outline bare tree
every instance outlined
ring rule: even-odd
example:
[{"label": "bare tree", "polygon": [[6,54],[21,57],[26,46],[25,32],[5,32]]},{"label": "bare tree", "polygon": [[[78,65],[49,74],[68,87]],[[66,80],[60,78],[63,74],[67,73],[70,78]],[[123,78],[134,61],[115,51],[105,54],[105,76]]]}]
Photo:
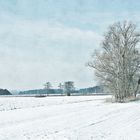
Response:
[{"label": "bare tree", "polygon": [[52,87],[51,83],[50,82],[46,82],[44,85],[44,90],[45,88],[47,93],[45,94],[49,94],[49,92]]},{"label": "bare tree", "polygon": [[102,43],[102,49],[99,51],[101,52],[97,51],[96,50],[92,56],[92,60],[87,65],[95,69],[95,73],[98,78],[99,78],[100,82],[108,87],[110,91],[114,94],[116,101],[121,102],[123,102],[125,98],[127,98],[131,96],[136,96],[137,93],[139,88],[140,70],[140,54],[138,48],[138,44],[140,41],[140,34],[136,29],[136,25],[130,22],[126,22],[120,23],[121,22],[116,23],[109,27],[108,32],[105,34],[104,39]]},{"label": "bare tree", "polygon": [[52,86],[50,82],[46,82],[44,85],[44,89],[51,89]]},{"label": "bare tree", "polygon": [[64,90],[68,97],[69,95],[70,97],[71,92],[75,89],[74,86],[74,82],[72,81],[68,81],[64,83]]},{"label": "bare tree", "polygon": [[58,86],[61,91],[61,94],[63,94],[64,85],[61,83],[60,82]]}]

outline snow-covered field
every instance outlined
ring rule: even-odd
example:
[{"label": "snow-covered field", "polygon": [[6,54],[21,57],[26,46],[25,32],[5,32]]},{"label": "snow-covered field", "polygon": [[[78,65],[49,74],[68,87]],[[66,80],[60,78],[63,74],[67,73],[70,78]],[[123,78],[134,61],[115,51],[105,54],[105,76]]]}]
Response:
[{"label": "snow-covered field", "polygon": [[68,97],[65,96],[61,97],[48,97],[44,98],[24,97],[0,97],[0,140],[140,140],[140,101],[135,102],[120,104],[122,103],[106,103],[104,99],[109,97],[107,96],[74,96]]}]

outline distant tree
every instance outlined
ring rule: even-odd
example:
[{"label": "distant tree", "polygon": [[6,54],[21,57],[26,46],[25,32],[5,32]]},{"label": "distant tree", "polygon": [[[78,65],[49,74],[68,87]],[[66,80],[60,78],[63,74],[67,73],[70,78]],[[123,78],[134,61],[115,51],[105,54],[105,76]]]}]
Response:
[{"label": "distant tree", "polygon": [[136,97],[136,95],[138,91],[140,83],[139,81],[140,77],[140,53],[138,49],[138,44],[140,41],[140,32],[136,30],[136,25],[130,22],[126,22],[120,23],[121,22],[116,23],[109,27],[108,32],[105,34],[104,39],[102,43],[102,49],[99,51],[95,51],[93,55],[92,54],[92,59],[88,64],[88,66],[95,69],[95,73],[98,78],[102,84],[107,86],[112,93],[114,94],[116,101],[121,102],[122,102],[127,98],[134,96]]},{"label": "distant tree", "polygon": [[51,89],[52,86],[50,82],[46,82],[44,85],[44,89]]},{"label": "distant tree", "polygon": [[70,96],[71,92],[75,89],[74,86],[74,82],[72,81],[68,81],[64,83],[64,89],[67,96]]},{"label": "distant tree", "polygon": [[59,83],[58,87],[61,89],[63,89],[63,87],[64,87],[62,83]]},{"label": "distant tree", "polygon": [[52,86],[50,82],[46,82],[44,85],[44,89],[46,89],[48,95],[49,90],[53,87]]},{"label": "distant tree", "polygon": [[64,85],[61,83],[60,82],[58,86],[59,88],[62,92],[61,94],[63,94]]}]

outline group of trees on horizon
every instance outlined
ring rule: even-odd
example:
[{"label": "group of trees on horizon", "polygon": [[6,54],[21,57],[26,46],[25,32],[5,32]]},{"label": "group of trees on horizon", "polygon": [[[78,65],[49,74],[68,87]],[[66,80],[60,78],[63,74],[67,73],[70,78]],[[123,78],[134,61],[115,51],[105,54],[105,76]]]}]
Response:
[{"label": "group of trees on horizon", "polygon": [[[70,96],[70,93],[75,90],[74,82],[72,81],[69,81],[65,82],[63,83],[65,84],[59,83],[58,87],[62,92],[63,93],[64,93],[68,96]],[[50,82],[46,82],[44,85],[44,89],[50,90],[52,88],[52,84]]]}]

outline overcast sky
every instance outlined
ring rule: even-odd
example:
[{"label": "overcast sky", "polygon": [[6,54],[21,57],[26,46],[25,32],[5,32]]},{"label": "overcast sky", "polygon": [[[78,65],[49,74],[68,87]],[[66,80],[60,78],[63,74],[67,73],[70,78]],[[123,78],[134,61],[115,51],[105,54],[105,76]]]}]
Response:
[{"label": "overcast sky", "polygon": [[76,87],[84,87],[96,85],[96,80],[94,77],[93,71],[84,65],[89,59],[94,49],[100,47],[100,43],[103,35],[109,25],[117,21],[131,20],[138,24],[140,21],[140,0],[0,0],[0,88],[15,89],[22,89],[20,90],[43,88],[43,84],[48,81],[52,82],[53,87],[57,87],[58,83],[70,80],[75,82]]}]

